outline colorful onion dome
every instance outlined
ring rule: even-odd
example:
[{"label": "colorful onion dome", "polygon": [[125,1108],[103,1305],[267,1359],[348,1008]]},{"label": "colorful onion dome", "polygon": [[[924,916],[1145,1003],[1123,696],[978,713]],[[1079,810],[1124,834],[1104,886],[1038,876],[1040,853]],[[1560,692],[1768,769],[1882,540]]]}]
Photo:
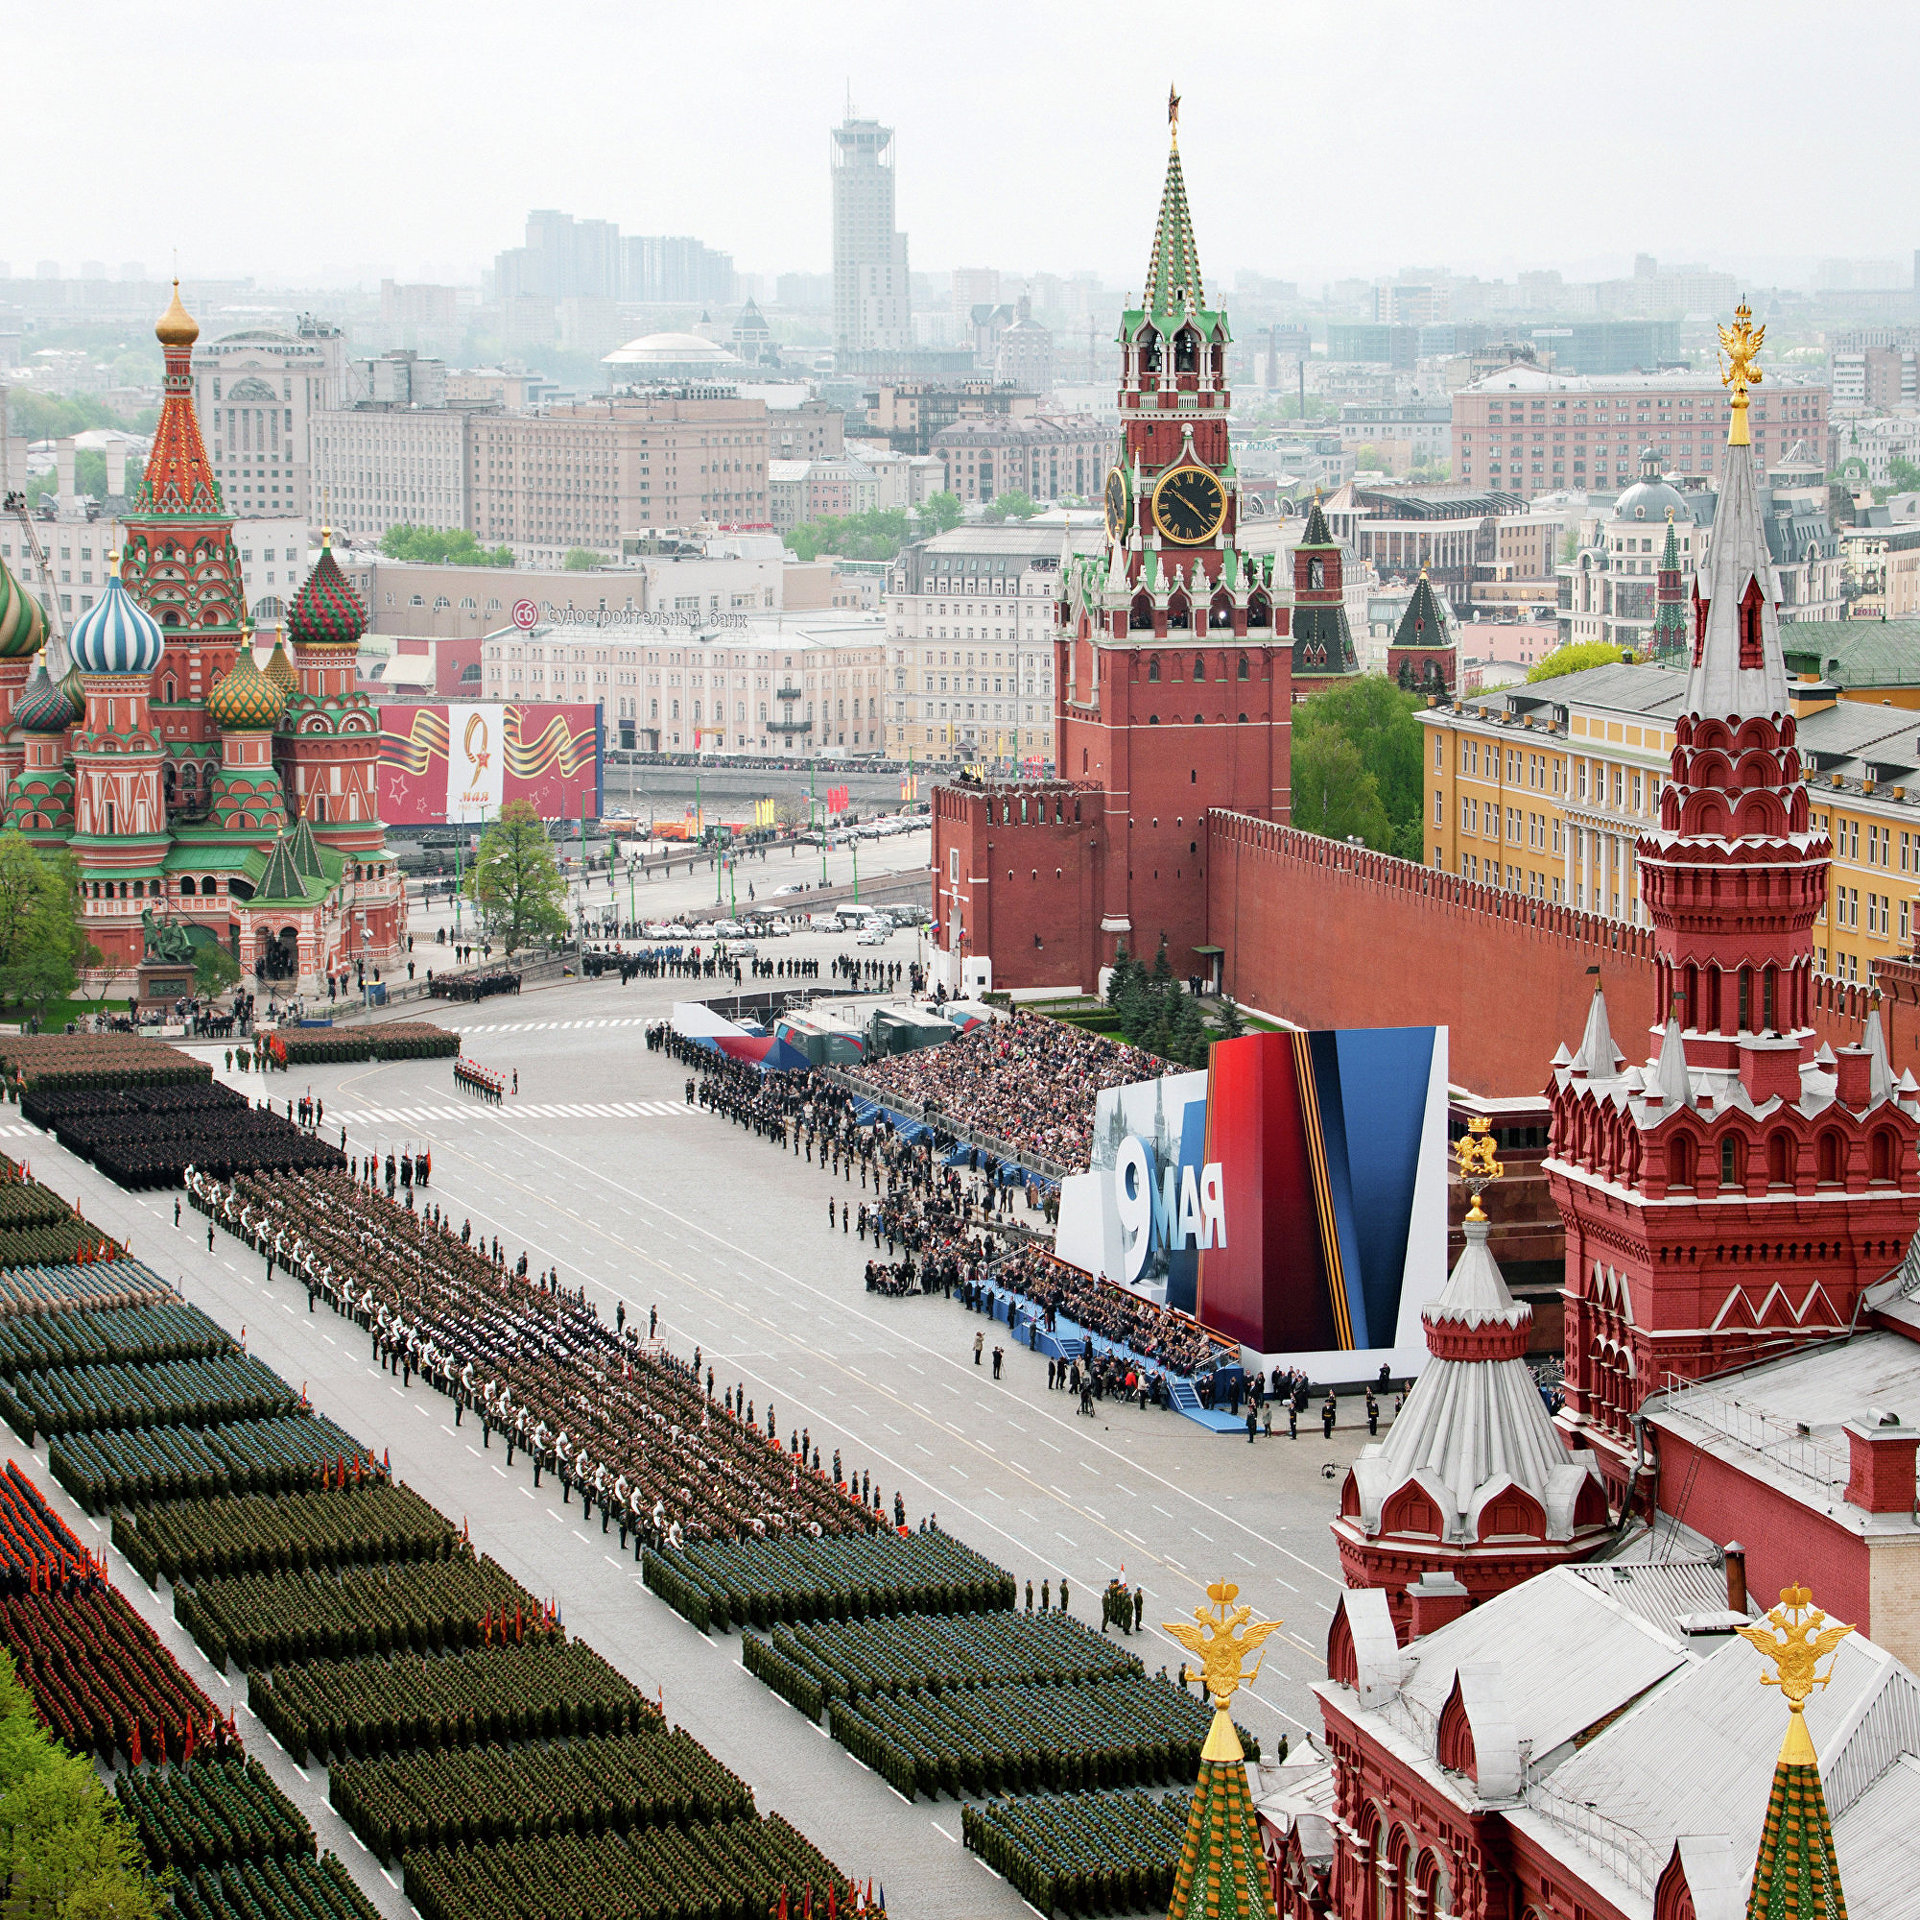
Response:
[{"label": "colorful onion dome", "polygon": [[108,575],[107,589],[77,623],[68,638],[69,653],[81,673],[92,675],[150,675],[164,654],[164,635],[159,625],[123,587],[116,555],[114,570]]},{"label": "colorful onion dome", "polygon": [[155,330],[156,337],[163,346],[181,346],[190,347],[197,341],[200,331],[197,324],[183,306],[179,293],[179,282],[175,277],[170,305],[157,323]]},{"label": "colorful onion dome", "polygon": [[67,671],[57,684],[66,695],[74,710],[76,718],[84,714],[86,710],[86,694],[83,675],[79,667],[70,663]]},{"label": "colorful onion dome", "polygon": [[285,626],[286,635],[296,648],[311,646],[355,646],[370,624],[366,610],[331,554],[330,531],[323,529],[321,555],[289,606]]},{"label": "colorful onion dome", "polygon": [[244,640],[238,649],[233,669],[214,686],[206,701],[207,713],[222,731],[268,731],[277,724],[288,698],[285,689],[257,666],[250,642]]},{"label": "colorful onion dome", "polygon": [[283,703],[300,689],[298,676],[286,654],[282,641],[277,637],[267,665],[263,671],[266,678],[282,690]]},{"label": "colorful onion dome", "polygon": [[26,658],[39,650],[46,638],[46,616],[40,602],[26,591],[4,561],[0,559],[0,659]]},{"label": "colorful onion dome", "polygon": [[61,733],[73,724],[84,711],[84,700],[76,701],[66,683],[56,683],[50,678],[43,658],[36,668],[14,709],[14,723],[29,733]]}]

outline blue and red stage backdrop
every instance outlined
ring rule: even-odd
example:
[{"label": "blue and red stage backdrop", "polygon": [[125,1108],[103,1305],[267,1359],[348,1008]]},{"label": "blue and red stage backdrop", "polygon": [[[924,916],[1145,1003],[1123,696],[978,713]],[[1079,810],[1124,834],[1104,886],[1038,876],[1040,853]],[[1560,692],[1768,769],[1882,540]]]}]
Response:
[{"label": "blue and red stage backdrop", "polygon": [[1183,1073],[1098,1096],[1091,1171],[1064,1182],[1056,1252],[1064,1259],[1186,1312],[1262,1356],[1303,1365],[1319,1379],[1369,1377],[1384,1360],[1395,1374],[1417,1371],[1426,1351],[1418,1312],[1445,1284],[1446,1031],[1410,1028],[1257,1034],[1214,1045],[1207,1073]]}]

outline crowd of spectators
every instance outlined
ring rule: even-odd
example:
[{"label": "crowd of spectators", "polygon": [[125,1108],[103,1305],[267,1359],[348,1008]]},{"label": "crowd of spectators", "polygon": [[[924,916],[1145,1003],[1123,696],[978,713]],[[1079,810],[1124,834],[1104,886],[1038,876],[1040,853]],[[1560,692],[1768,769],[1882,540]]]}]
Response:
[{"label": "crowd of spectators", "polygon": [[1084,1170],[1090,1163],[1095,1102],[1099,1092],[1153,1079],[1164,1073],[1167,1064],[1144,1050],[1047,1017],[1017,1012],[1007,1022],[983,1022],[943,1045],[865,1062],[848,1071],[883,1100],[917,1102],[1000,1141],[1015,1154],[1036,1156],[1073,1170]]},{"label": "crowd of spectators", "polygon": [[1018,1250],[995,1270],[992,1281],[1002,1292],[1018,1296],[1042,1314],[1042,1324],[1050,1329],[1061,1315],[1168,1373],[1209,1380],[1216,1369],[1238,1363],[1238,1350],[1181,1313],[1063,1263],[1038,1245]]}]

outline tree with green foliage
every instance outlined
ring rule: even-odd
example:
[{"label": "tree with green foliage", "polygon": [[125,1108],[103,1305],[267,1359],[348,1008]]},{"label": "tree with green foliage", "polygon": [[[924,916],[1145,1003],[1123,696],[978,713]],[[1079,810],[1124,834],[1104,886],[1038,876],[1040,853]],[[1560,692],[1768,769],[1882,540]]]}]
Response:
[{"label": "tree with green foliage", "polygon": [[193,953],[196,991],[203,998],[211,999],[234,984],[239,978],[239,963],[225,947],[214,943],[196,945]]},{"label": "tree with green foliage", "polygon": [[1011,490],[997,495],[983,512],[983,519],[996,525],[1010,519],[1027,520],[1036,516],[1042,509],[1025,490]]},{"label": "tree with green foliage", "polygon": [[11,1654],[0,1649],[0,1890],[0,1911],[27,1920],[158,1920],[165,1898],[148,1871],[138,1840],[89,1763],[56,1744],[38,1720],[30,1694],[18,1679]]},{"label": "tree with green foliage", "polygon": [[1375,850],[1421,859],[1424,790],[1421,762],[1423,734],[1417,718],[1419,697],[1376,676],[1365,676],[1315,694],[1295,709],[1292,750],[1293,824],[1301,829],[1339,839],[1359,838]]},{"label": "tree with green foliage", "polygon": [[591,550],[577,546],[569,549],[564,557],[563,566],[566,571],[582,572],[595,570],[604,564],[603,556]]},{"label": "tree with green foliage", "polygon": [[958,495],[950,491],[943,491],[930,496],[918,511],[916,537],[925,537],[951,531],[959,525],[964,515],[964,506]]},{"label": "tree with green foliage", "polygon": [[1220,1002],[1217,1016],[1220,1030],[1220,1037],[1229,1039],[1243,1037],[1246,1030],[1244,1021],[1235,999],[1230,995],[1224,995]]},{"label": "tree with green foliage", "polygon": [[1892,455],[1889,461],[1889,493],[1905,493],[1920,490],[1920,466],[1899,455]]},{"label": "tree with green foliage", "polygon": [[1337,728],[1321,728],[1302,734],[1297,723],[1292,753],[1291,825],[1308,832],[1340,840],[1358,839],[1383,852],[1390,845],[1391,827],[1375,776],[1366,766],[1358,748]]},{"label": "tree with green foliage", "polygon": [[80,967],[99,957],[82,931],[80,885],[77,865],[67,854],[43,854],[16,829],[0,834],[0,1004],[30,1008],[43,1017],[49,1002],[66,999],[74,990]]},{"label": "tree with green foliage", "polygon": [[1599,666],[1633,662],[1638,658],[1632,651],[1604,641],[1590,640],[1567,643],[1545,656],[1526,676],[1529,684],[1553,679]]},{"label": "tree with green foliage", "polygon": [[446,564],[508,568],[514,565],[511,549],[504,544],[494,549],[483,548],[468,529],[446,530],[397,523],[386,530],[380,542],[380,551],[389,558],[424,564]]},{"label": "tree with green foliage", "polygon": [[565,886],[544,823],[526,801],[509,801],[497,819],[485,829],[466,885],[487,929],[511,953],[539,939],[560,939],[569,931]]},{"label": "tree with green foliage", "polygon": [[906,543],[913,529],[906,513],[897,509],[884,509],[846,516],[821,516],[793,528],[784,536],[785,544],[803,560],[812,560],[824,554],[865,561],[892,559]]}]

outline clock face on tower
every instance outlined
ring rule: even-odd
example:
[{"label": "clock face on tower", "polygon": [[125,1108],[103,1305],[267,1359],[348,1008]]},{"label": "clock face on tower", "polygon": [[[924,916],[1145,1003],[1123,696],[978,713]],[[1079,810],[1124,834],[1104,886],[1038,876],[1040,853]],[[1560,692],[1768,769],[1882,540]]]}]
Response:
[{"label": "clock face on tower", "polygon": [[1105,521],[1110,540],[1118,541],[1126,539],[1131,515],[1130,487],[1124,471],[1117,465],[1109,471],[1104,488]]},{"label": "clock face on tower", "polygon": [[1183,545],[1207,544],[1217,533],[1225,520],[1227,499],[1223,483],[1209,470],[1196,466],[1179,466],[1163,474],[1152,494],[1152,514],[1164,539]]}]

